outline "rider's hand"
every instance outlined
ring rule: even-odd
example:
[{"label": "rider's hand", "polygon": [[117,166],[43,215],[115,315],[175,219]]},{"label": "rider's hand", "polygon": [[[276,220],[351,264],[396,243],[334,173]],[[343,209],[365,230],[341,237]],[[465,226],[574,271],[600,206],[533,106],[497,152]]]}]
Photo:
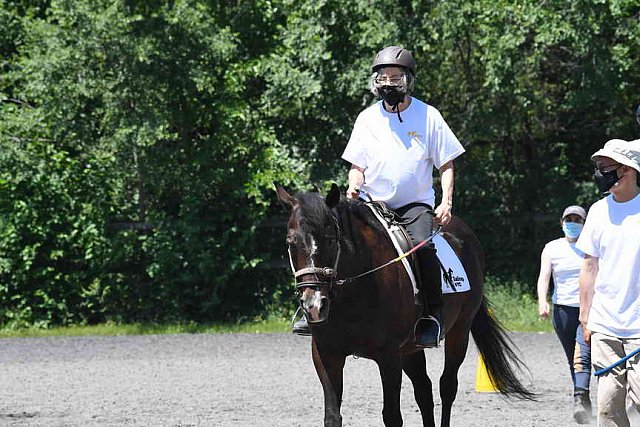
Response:
[{"label": "rider's hand", "polygon": [[550,312],[549,305],[547,301],[539,301],[538,306],[538,313],[541,317],[545,318],[549,318]]},{"label": "rider's hand", "polygon": [[359,187],[355,187],[349,186],[349,187],[346,192],[346,197],[350,199],[357,199],[359,196],[359,191],[360,191]]},{"label": "rider's hand", "polygon": [[434,223],[442,225],[444,227],[450,222],[451,218],[451,206],[447,204],[440,204],[435,210]]}]

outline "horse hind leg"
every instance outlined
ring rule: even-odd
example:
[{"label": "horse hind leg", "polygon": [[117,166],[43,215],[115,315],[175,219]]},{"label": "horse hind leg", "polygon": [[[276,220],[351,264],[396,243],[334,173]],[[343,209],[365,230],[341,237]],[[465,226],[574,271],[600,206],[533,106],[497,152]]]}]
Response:
[{"label": "horse hind leg", "polygon": [[407,355],[402,358],[403,368],[404,371],[412,382],[414,391],[414,396],[421,413],[424,426],[431,427],[435,427],[434,408],[434,404],[432,387],[432,383],[428,375],[427,371],[425,355],[424,351],[420,351]]},{"label": "horse hind leg", "polygon": [[445,344],[445,362],[443,372],[440,378],[440,395],[442,403],[441,427],[449,427],[451,423],[451,410],[457,394],[458,388],[458,371],[465,358],[469,340],[470,322],[465,322],[462,324],[457,324],[447,333]]},{"label": "horse hind leg", "polygon": [[312,357],[316,371],[322,385],[324,394],[324,405],[325,409],[324,420],[325,427],[342,427],[342,419],[340,411],[342,401],[343,387],[343,372],[346,356],[340,355],[320,351],[314,339],[312,341]]}]

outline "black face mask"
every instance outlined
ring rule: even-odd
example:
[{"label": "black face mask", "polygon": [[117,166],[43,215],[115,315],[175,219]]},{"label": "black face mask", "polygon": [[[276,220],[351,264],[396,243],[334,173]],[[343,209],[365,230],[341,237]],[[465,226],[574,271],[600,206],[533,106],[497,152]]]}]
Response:
[{"label": "black face mask", "polygon": [[599,189],[603,193],[607,193],[614,184],[619,181],[620,178],[618,176],[617,171],[621,166],[615,169],[610,171],[603,172],[599,169],[596,169],[594,175],[593,173],[593,178]]},{"label": "black face mask", "polygon": [[399,87],[395,86],[390,86],[386,85],[378,88],[378,92],[385,102],[389,105],[393,107],[404,101],[405,94]]},{"label": "black face mask", "polygon": [[392,107],[392,111],[395,110],[398,116],[399,121],[403,123],[398,106],[399,104],[404,101],[405,96],[405,92],[398,87],[394,86],[385,85],[378,88],[378,92],[385,102]]}]

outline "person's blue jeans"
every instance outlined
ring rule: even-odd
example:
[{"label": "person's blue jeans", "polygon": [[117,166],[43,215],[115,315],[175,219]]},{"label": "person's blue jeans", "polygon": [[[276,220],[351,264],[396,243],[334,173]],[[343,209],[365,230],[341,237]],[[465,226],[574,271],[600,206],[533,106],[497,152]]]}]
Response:
[{"label": "person's blue jeans", "polygon": [[571,376],[575,390],[589,390],[590,377],[591,373],[591,363],[590,346],[585,342],[582,328],[579,321],[579,307],[574,307],[562,305],[554,304],[552,321],[554,329],[561,343],[568,361]]}]

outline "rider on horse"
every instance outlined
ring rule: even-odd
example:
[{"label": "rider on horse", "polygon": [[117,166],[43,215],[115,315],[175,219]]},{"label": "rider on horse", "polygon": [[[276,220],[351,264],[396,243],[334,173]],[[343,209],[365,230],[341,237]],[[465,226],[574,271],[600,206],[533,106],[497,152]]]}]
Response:
[{"label": "rider on horse", "polygon": [[[359,114],[342,158],[352,164],[348,175],[349,187],[346,194],[348,198],[358,198],[362,190],[374,200],[384,202],[399,218],[404,223],[414,245],[428,238],[432,232],[434,223],[444,226],[451,220],[454,182],[453,160],[465,151],[436,108],[410,96],[415,82],[416,64],[410,51],[397,46],[389,46],[378,52],[373,61],[370,88],[372,94],[383,99]],[[426,347],[437,347],[444,334],[441,318],[442,296],[440,267],[433,246],[426,246],[417,252],[422,276],[420,291],[416,298],[418,313],[422,313],[416,325],[416,344]],[[439,171],[442,191],[442,201],[433,211],[435,200],[432,173],[434,165]],[[293,326],[296,333],[308,331],[305,317]]]}]

